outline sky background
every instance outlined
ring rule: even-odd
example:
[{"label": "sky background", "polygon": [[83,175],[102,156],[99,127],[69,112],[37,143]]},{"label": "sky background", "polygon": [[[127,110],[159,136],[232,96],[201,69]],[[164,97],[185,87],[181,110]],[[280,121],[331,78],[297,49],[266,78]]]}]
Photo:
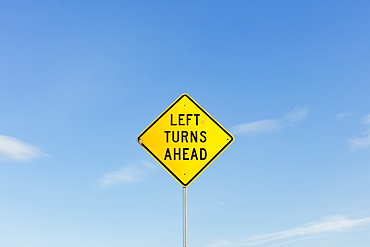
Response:
[{"label": "sky background", "polygon": [[182,246],[182,188],[136,141],[137,136],[182,93],[187,93],[235,136],[235,141],[188,189],[188,247],[288,246],[311,247],[368,247],[370,239],[370,1],[281,1],[233,1],[64,1],[0,1],[0,245],[8,247],[117,247]]}]

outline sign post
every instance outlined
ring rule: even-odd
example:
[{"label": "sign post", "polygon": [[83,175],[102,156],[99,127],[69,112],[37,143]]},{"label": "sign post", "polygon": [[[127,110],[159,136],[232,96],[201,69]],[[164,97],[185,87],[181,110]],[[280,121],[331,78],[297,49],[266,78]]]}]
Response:
[{"label": "sign post", "polygon": [[186,188],[233,142],[234,137],[204,109],[193,99],[187,94],[183,94],[177,99],[144,130],[138,137],[138,143],[155,159],[161,164],[163,168],[173,176],[183,187],[183,204],[184,226],[184,247],[187,247],[187,193]]},{"label": "sign post", "polygon": [[183,187],[183,247],[187,247],[187,187]]}]

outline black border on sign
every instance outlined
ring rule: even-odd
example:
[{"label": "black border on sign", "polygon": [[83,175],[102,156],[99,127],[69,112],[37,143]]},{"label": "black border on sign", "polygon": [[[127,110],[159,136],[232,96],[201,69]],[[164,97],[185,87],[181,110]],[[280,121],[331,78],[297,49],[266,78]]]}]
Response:
[{"label": "black border on sign", "polygon": [[[167,170],[179,183],[185,187],[189,186],[214,160],[234,141],[234,137],[220,124],[204,109],[194,100],[187,94],[182,94],[179,98],[172,103],[163,113],[159,116],[140,134],[137,139],[138,143]],[[145,146],[145,144],[140,142],[141,137],[155,124],[172,108],[175,104],[183,98],[184,97],[186,97],[191,101],[205,114],[218,126],[227,134],[230,138],[229,142],[225,144],[225,145],[218,153],[214,155],[214,157],[208,161],[201,170],[190,179],[188,183],[183,183],[180,178],[175,175],[155,154],[151,152],[149,148]]]}]

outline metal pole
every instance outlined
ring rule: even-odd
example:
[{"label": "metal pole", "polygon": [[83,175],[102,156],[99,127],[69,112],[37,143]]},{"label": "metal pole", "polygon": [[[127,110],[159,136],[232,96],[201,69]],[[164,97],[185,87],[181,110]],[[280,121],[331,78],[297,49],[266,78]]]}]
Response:
[{"label": "metal pole", "polygon": [[185,187],[183,187],[183,246],[186,247],[187,247],[187,188]]}]

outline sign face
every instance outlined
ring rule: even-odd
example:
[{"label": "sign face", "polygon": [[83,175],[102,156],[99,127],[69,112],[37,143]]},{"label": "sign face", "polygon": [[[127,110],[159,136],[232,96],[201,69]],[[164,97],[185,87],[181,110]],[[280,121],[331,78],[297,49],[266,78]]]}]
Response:
[{"label": "sign face", "polygon": [[188,94],[183,94],[174,102],[158,117],[138,136],[138,143],[156,159],[183,187],[187,187],[192,182],[233,142],[234,137],[197,103]]}]

